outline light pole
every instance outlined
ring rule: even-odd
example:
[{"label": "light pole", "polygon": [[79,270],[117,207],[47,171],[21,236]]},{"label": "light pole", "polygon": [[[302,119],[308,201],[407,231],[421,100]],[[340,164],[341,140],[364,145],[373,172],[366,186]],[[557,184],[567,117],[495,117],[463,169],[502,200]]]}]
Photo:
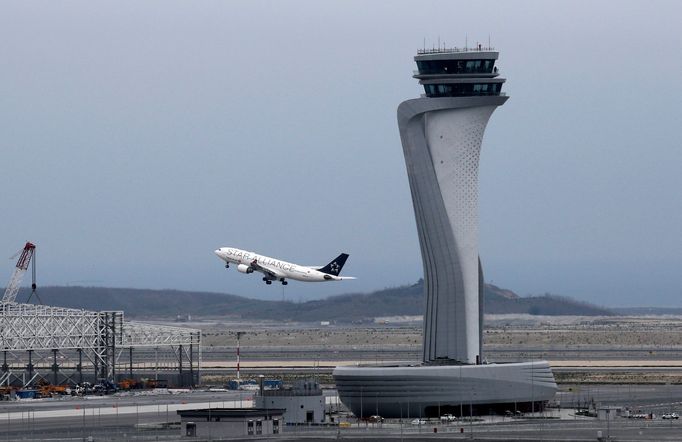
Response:
[{"label": "light pole", "polygon": [[400,403],[400,426],[401,442],[403,439],[403,424],[402,407],[402,403]]},{"label": "light pole", "polygon": [[[669,382],[666,383],[666,388],[668,392],[669,396],[669,414],[672,414],[673,401],[672,400],[672,393],[671,388],[672,384]],[[670,423],[672,427],[672,419],[670,419]]]},{"label": "light pole", "polygon": [[607,429],[607,434],[606,436],[607,440],[610,440],[610,410],[608,407],[606,410]]},{"label": "light pole", "polygon": [[460,363],[459,368],[459,377],[460,405],[460,410],[459,419],[463,418],[463,399],[462,395],[463,396],[462,371],[462,366]]},{"label": "light pole", "polygon": [[534,415],[534,375],[535,367],[533,361],[531,361],[531,415]]},{"label": "light pole", "polygon": [[240,387],[240,337],[246,333],[242,331],[238,331],[237,333],[236,331],[237,339],[237,382]]},{"label": "light pole", "polygon": [[364,414],[363,407],[363,388],[361,385],[360,390],[360,414],[358,422],[358,426],[360,425],[360,421],[362,418]]},{"label": "light pole", "polygon": [[473,408],[474,408],[472,395],[475,393],[471,390],[473,390],[473,386],[469,392],[469,433],[474,434],[474,412]]}]

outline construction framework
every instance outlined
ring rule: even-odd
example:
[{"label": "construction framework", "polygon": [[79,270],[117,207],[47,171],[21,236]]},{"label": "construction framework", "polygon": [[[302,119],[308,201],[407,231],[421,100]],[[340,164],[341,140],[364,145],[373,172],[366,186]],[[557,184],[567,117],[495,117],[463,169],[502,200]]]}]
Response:
[{"label": "construction framework", "polygon": [[44,382],[55,385],[81,383],[85,381],[108,381],[115,382],[121,378],[149,376],[159,380],[159,374],[170,385],[182,387],[200,384],[201,355],[201,331],[197,329],[143,323],[134,321],[125,321],[123,311],[95,311],[11,302],[1,302],[0,307],[0,346],[2,350],[0,370],[0,386],[29,386]]}]

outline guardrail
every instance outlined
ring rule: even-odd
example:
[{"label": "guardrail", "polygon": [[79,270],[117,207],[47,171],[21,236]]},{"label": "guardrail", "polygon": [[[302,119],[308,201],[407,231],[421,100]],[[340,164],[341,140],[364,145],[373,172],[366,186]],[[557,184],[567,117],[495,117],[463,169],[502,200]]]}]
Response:
[{"label": "guardrail", "polygon": [[464,47],[466,48],[459,48],[455,47],[451,48],[435,48],[427,49],[425,48],[416,50],[418,55],[430,54],[449,53],[475,52],[486,51],[495,51],[494,47],[484,47],[479,45],[474,48]]}]

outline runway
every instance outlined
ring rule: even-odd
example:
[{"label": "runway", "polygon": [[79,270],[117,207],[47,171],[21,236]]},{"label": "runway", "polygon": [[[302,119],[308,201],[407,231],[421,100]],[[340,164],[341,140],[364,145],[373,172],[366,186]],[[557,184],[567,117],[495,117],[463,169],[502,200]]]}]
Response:
[{"label": "runway", "polygon": [[[635,360],[614,359],[610,360],[548,360],[554,373],[581,373],[598,372],[605,373],[614,372],[678,373],[682,375],[682,360]],[[336,366],[351,366],[359,364],[365,365],[394,363],[399,364],[404,363],[408,360],[372,360],[368,361],[352,360],[345,360],[297,359],[295,360],[259,360],[241,361],[240,369],[243,373],[252,374],[277,372],[288,373],[330,374]],[[236,362],[228,360],[219,361],[215,360],[202,363],[202,375],[236,375]]]}]

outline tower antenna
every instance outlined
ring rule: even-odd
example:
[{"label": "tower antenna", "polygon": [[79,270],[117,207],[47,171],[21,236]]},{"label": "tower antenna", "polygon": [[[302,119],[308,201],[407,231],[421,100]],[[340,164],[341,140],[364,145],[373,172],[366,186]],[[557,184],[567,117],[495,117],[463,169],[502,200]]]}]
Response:
[{"label": "tower antenna", "polygon": [[490,34],[488,34],[488,50],[492,49],[491,48],[491,41]]},{"label": "tower antenna", "polygon": [[468,46],[468,35],[465,34],[465,51],[467,50]]}]

